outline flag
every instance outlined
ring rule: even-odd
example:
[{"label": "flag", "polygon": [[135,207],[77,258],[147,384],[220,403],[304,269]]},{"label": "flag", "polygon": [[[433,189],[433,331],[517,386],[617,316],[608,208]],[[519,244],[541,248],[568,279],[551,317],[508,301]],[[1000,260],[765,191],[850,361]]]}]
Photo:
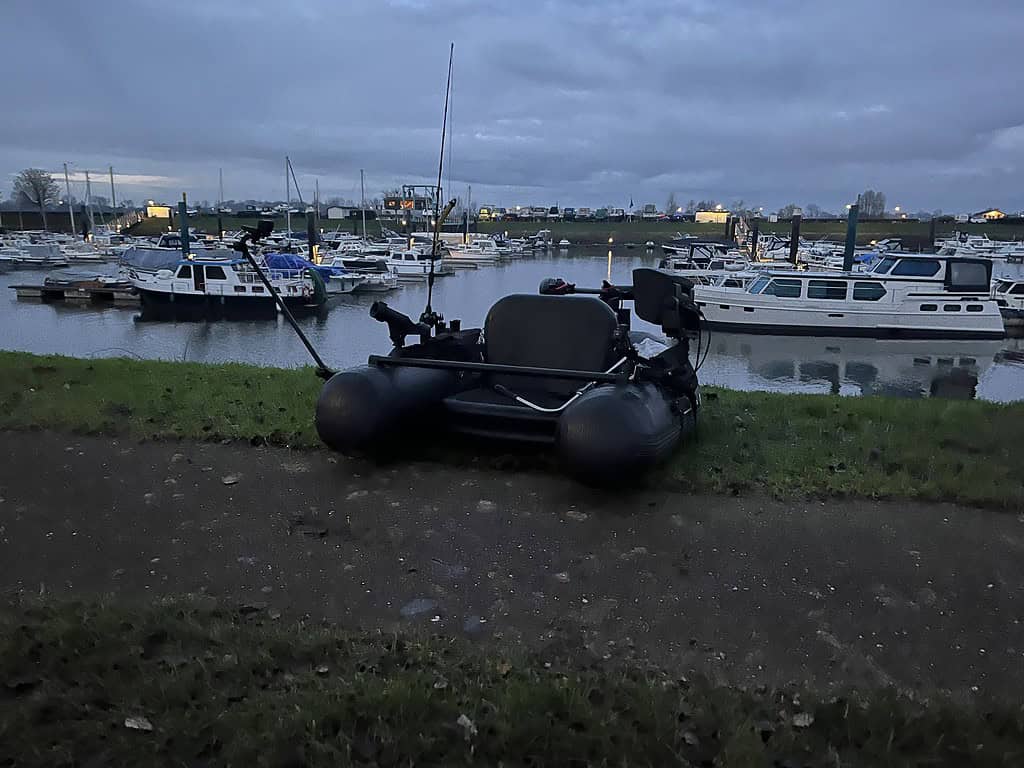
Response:
[{"label": "flag", "polygon": [[631,196],[629,207],[632,209],[634,207],[634,203],[632,198]]}]

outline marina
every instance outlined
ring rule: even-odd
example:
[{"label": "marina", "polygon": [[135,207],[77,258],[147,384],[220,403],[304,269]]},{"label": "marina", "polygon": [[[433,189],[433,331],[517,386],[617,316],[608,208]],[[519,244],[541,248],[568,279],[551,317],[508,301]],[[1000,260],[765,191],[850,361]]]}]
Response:
[{"label": "marina", "polygon": [[[956,390],[960,395],[1003,402],[1024,400],[1024,340],[1012,337],[1001,340],[879,340],[836,337],[825,332],[820,338],[712,331],[706,360],[699,374],[704,384],[747,390],[855,395],[888,394],[901,397],[924,397],[942,390],[950,379],[975,383]],[[18,300],[14,286],[41,282],[45,272],[20,270],[0,275],[0,322],[5,323],[5,348],[82,357],[115,356],[208,362],[234,361],[286,367],[308,365],[308,358],[283,319],[145,322],[136,304],[82,305],[78,302]],[[452,316],[463,318],[465,325],[482,323],[493,297],[518,292],[535,293],[542,279],[572,274],[582,284],[599,284],[602,279],[625,282],[634,267],[657,267],[663,256],[646,250],[573,248],[545,251],[485,268],[460,270],[437,281],[433,293]],[[297,319],[303,329],[324,356],[337,366],[357,365],[379,351],[387,339],[386,329],[367,315],[375,294],[348,294],[329,297],[324,309]],[[415,317],[423,308],[427,290],[426,281],[416,281],[388,294],[388,305]],[[994,272],[1024,280],[1024,267],[1003,263]],[[116,262],[94,268],[116,280]],[[657,331],[637,320],[633,327]]]}]

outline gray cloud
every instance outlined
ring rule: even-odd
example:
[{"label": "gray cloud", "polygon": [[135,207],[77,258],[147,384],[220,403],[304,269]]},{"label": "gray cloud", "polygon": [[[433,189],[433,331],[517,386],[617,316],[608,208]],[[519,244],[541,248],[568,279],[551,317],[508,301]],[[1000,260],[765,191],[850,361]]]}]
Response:
[{"label": "gray cloud", "polygon": [[[682,198],[742,199],[771,208],[793,201],[837,208],[866,187],[880,188],[909,209],[1024,208],[1024,105],[1013,91],[1024,9],[1017,0],[959,3],[864,1],[854,6],[833,3],[675,0],[657,2],[410,0],[340,3],[323,0],[118,1],[96,4],[7,0],[3,13],[8,34],[0,51],[5,87],[0,134],[0,178],[28,165],[115,168],[128,175],[173,178],[195,199],[216,198],[217,168],[224,167],[228,197],[283,196],[283,155],[290,154],[308,196],[315,175],[325,194],[354,195],[362,167],[372,192],[407,181],[423,183],[435,174],[448,40],[456,42],[450,174],[457,192],[472,183],[476,200],[594,205],[663,200],[671,190]],[[136,178],[121,194],[168,197],[167,189]]]}]

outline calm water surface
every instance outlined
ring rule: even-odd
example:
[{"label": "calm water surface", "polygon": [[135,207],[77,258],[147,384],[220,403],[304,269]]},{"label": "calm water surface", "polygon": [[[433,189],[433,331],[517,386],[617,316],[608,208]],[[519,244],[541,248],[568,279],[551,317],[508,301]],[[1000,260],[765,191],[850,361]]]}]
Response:
[{"label": "calm water surface", "polygon": [[[879,394],[918,398],[932,394],[1003,401],[1024,400],[1024,361],[1024,340],[986,341],[883,341],[866,339],[779,337],[714,332],[707,360],[699,374],[702,383],[739,389],[791,392],[834,392],[846,395]],[[18,301],[9,285],[42,281],[43,272],[15,271],[0,276],[0,348],[86,357],[125,356],[208,362],[236,361],[269,366],[301,366],[311,361],[284,320],[193,322],[138,322],[136,309]],[[563,277],[582,286],[595,286],[610,274],[613,281],[628,283],[634,266],[654,266],[658,257],[635,250],[616,249],[609,260],[606,252],[593,249],[573,249],[566,253],[554,252],[477,270],[464,270],[436,280],[434,306],[448,318],[461,318],[465,327],[478,327],[494,300],[514,291],[534,293],[543,277]],[[361,363],[371,354],[388,351],[387,327],[368,318],[368,307],[377,298],[384,298],[391,306],[416,318],[426,300],[426,285],[413,283],[386,295],[343,296],[332,300],[327,313],[299,321],[329,365],[340,367]],[[1020,266],[996,265],[996,273],[1020,271]]]}]

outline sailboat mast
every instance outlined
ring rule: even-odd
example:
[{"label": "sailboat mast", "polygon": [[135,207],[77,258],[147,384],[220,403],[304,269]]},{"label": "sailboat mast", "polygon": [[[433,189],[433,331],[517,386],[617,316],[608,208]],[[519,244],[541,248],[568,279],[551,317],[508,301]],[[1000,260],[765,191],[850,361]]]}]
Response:
[{"label": "sailboat mast", "polygon": [[361,168],[360,173],[361,201],[362,227],[363,233],[363,240],[365,241],[367,236],[366,233],[366,221],[365,200],[364,177],[364,172]]},{"label": "sailboat mast", "polygon": [[63,163],[65,180],[67,200],[69,213],[72,236],[74,239],[75,233],[75,228],[73,206],[67,163]]},{"label": "sailboat mast", "polygon": [[114,179],[114,174],[112,166],[109,166],[109,171],[111,191],[111,203],[112,215],[116,215],[116,197]]},{"label": "sailboat mast", "polygon": [[223,170],[221,167],[219,170],[219,189],[218,214],[223,207],[224,200],[223,185]]},{"label": "sailboat mast", "polygon": [[86,183],[86,206],[90,228],[91,232],[95,227],[95,223],[91,201],[91,183],[88,169],[85,171]]},{"label": "sailboat mast", "polygon": [[286,224],[288,241],[290,241],[291,237],[290,201],[290,187],[291,185],[289,173],[289,160],[286,155],[285,173],[286,183]]}]

